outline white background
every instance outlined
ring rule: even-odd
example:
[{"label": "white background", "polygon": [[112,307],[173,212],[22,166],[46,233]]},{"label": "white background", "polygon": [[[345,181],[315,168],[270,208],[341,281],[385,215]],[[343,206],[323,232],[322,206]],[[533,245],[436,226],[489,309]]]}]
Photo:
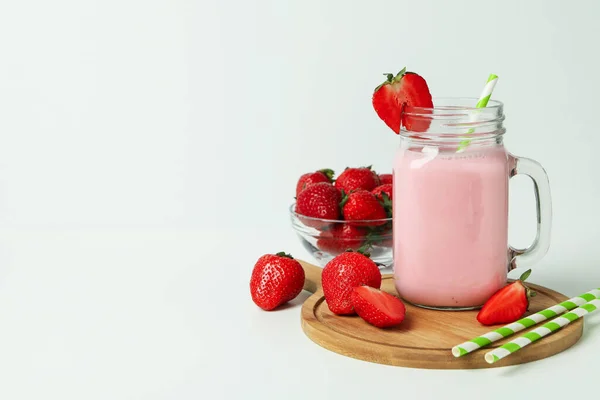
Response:
[{"label": "white background", "polygon": [[[478,96],[489,73],[500,75],[493,97],[506,103],[506,144],[511,152],[538,160],[545,166],[551,181],[554,213],[551,249],[530,279],[572,296],[600,285],[598,146],[600,139],[597,123],[599,1],[486,1],[200,0],[40,1],[0,2],[0,397],[8,399],[153,399],[232,398],[337,398],[395,394],[409,398],[457,397],[489,393],[493,399],[522,384],[522,392],[533,396],[536,381],[565,383],[565,376],[591,390],[581,377],[598,354],[599,319],[591,315],[580,344],[550,359],[520,367],[486,371],[429,371],[387,367],[349,359],[319,348],[302,335],[298,310],[306,292],[280,313],[261,313],[250,300],[247,281],[254,262],[261,254],[283,250],[308,260],[289,225],[287,212],[299,174],[320,168],[371,165],[380,172],[388,171],[399,139],[375,115],[369,99],[386,72],[396,72],[405,66],[425,77],[434,96]],[[536,231],[531,183],[522,177],[511,184],[510,242],[526,246]]]}]

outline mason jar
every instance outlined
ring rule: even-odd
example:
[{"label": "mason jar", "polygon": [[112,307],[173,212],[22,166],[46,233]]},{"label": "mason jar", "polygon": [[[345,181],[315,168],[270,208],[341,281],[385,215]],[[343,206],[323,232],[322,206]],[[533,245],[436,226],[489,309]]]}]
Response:
[{"label": "mason jar", "polygon": [[[507,273],[513,268],[532,265],[545,255],[549,247],[551,224],[551,198],[548,177],[541,165],[535,161],[510,154],[503,145],[504,125],[503,103],[491,100],[485,108],[475,108],[478,99],[464,98],[436,98],[433,108],[404,107],[402,118],[412,130],[402,128],[399,133],[400,143],[393,165],[393,206],[394,278],[397,291],[404,300],[417,306],[446,310],[474,309],[482,306],[491,295],[507,283]],[[538,222],[536,239],[527,249],[517,249],[508,244],[509,179],[518,174],[525,174],[533,180]]]}]

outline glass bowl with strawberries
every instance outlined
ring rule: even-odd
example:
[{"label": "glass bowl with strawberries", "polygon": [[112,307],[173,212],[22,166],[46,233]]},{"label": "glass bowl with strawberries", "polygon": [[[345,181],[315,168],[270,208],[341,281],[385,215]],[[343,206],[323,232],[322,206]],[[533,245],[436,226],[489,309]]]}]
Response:
[{"label": "glass bowl with strawberries", "polygon": [[390,174],[378,174],[369,167],[347,168],[334,180],[335,173],[329,168],[301,175],[296,187],[296,200],[289,208],[292,226],[307,251],[323,266],[335,256],[348,250],[361,251],[369,254],[370,258],[382,269],[391,267],[393,262],[392,237],[392,204],[393,188]]}]

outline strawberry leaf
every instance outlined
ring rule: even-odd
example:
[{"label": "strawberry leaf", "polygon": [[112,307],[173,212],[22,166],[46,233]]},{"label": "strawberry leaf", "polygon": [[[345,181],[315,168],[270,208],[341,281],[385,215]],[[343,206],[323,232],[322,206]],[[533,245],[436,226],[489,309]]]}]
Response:
[{"label": "strawberry leaf", "polygon": [[406,67],[404,67],[394,78],[394,80],[399,80],[404,74],[405,76],[406,71]]},{"label": "strawberry leaf", "polygon": [[530,276],[532,270],[530,269],[526,271],[520,276],[519,280],[523,282]]},{"label": "strawberry leaf", "polygon": [[393,216],[393,204],[387,193],[383,192],[380,193],[380,197],[378,197],[379,203],[383,206],[387,216],[389,218]]},{"label": "strawberry leaf", "polygon": [[349,199],[349,195],[345,193],[346,192],[342,189],[341,191],[342,199],[339,205],[341,209],[342,208],[343,208]]},{"label": "strawberry leaf", "polygon": [[382,87],[387,84],[389,84],[393,82],[394,80],[394,75],[390,73],[383,73],[385,74],[382,74],[386,76],[386,80],[375,88],[374,91],[375,92],[376,92]]},{"label": "strawberry leaf", "polygon": [[[370,254],[368,251],[368,250],[371,246],[368,242],[366,243],[358,249],[357,248],[356,252],[361,254],[369,258],[370,258]],[[352,251],[351,249],[350,251]]]}]

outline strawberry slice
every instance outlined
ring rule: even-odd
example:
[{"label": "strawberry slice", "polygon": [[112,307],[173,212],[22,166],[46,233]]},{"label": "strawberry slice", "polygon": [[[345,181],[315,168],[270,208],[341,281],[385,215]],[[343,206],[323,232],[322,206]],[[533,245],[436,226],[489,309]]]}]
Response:
[{"label": "strawberry slice", "polygon": [[410,118],[403,114],[403,110],[407,106],[429,108],[433,107],[433,101],[426,81],[419,75],[413,72],[407,72],[405,67],[395,76],[389,73],[385,74],[388,78],[374,90],[372,101],[373,106],[378,116],[398,135],[402,124],[408,131],[417,132],[424,132],[430,127],[430,120]]},{"label": "strawberry slice", "polygon": [[359,286],[354,288],[351,297],[352,306],[358,315],[368,323],[380,328],[386,328],[400,324],[405,319],[406,310],[405,306],[400,299],[390,294],[375,288],[368,286]]},{"label": "strawberry slice", "polygon": [[518,280],[500,289],[491,296],[482,307],[477,316],[477,320],[484,325],[506,324],[511,323],[521,318],[529,308],[529,298],[537,295],[522,283],[530,276],[531,269],[524,272]]}]

